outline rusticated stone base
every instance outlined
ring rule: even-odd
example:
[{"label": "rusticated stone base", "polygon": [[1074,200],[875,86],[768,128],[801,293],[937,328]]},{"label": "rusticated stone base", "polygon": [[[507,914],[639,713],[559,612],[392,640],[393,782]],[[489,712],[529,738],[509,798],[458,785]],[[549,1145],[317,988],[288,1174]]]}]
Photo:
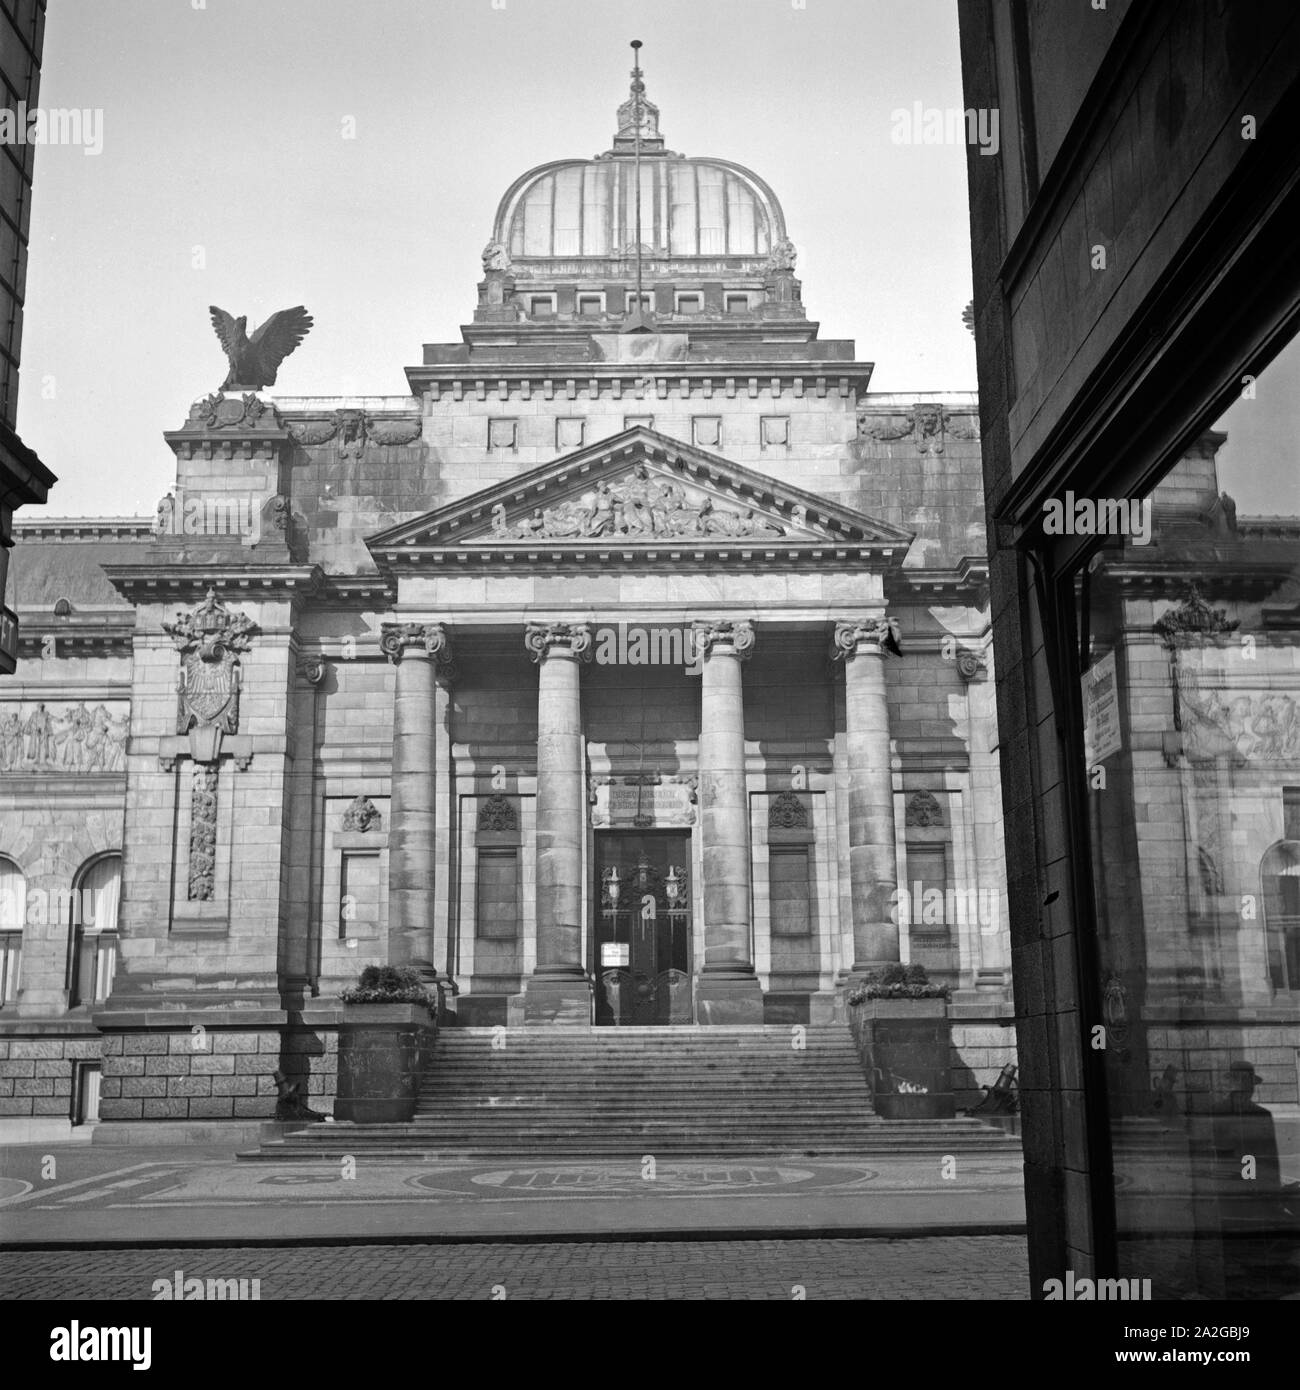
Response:
[{"label": "rusticated stone base", "polygon": [[77,1061],[94,1061],[100,1057],[101,1041],[98,1035],[53,1035],[43,1031],[38,1034],[8,1034],[0,1037],[0,1119],[66,1119],[71,1115],[74,1065]]},{"label": "rusticated stone base", "polygon": [[309,1106],[326,1114],[332,1111],[336,1085],[338,1028],[316,1028],[269,1019],[243,1026],[226,1011],[221,1017],[179,1014],[165,1026],[136,1025],[104,1032],[100,1116],[103,1122],[163,1120],[275,1119],[277,1099],[276,1071],[300,1085]]}]

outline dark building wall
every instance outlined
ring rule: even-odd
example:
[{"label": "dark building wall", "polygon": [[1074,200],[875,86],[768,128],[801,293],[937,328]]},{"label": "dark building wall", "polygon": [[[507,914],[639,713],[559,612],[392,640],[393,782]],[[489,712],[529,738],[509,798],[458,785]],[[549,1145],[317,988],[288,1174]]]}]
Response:
[{"label": "dark building wall", "polygon": [[[44,502],[54,478],[15,431],[26,273],[34,146],[26,142],[0,143],[0,674],[14,671],[19,633],[8,577],[12,514],[16,506]],[[9,0],[0,7],[0,108],[11,113],[13,122],[38,100],[46,0]]]},{"label": "dark building wall", "polygon": [[1240,373],[1276,351],[1295,315],[1295,271],[1285,269],[1286,207],[1296,199],[1295,107],[1300,57],[1300,12],[1286,3],[1112,5],[1104,12],[1006,0],[962,0],[959,9],[966,106],[1002,112],[1002,158],[968,152],[976,324],[1015,992],[1021,1048],[1032,1293],[1068,1268],[1082,1275],[1114,1267],[1114,1231],[1102,1056],[1087,1044],[1100,1017],[1085,832],[1077,655],[1065,648],[1070,635],[1065,580],[1088,541],[1042,536],[1043,501],[1072,487],[1079,495],[1135,497],[1154,482],[1240,389]]},{"label": "dark building wall", "polygon": [[[11,430],[15,424],[30,209],[34,145],[25,143],[0,144],[0,374],[0,417]],[[0,80],[4,81],[0,106],[16,113],[21,105],[33,107],[38,99],[45,12],[45,0],[16,0],[0,8]]]}]

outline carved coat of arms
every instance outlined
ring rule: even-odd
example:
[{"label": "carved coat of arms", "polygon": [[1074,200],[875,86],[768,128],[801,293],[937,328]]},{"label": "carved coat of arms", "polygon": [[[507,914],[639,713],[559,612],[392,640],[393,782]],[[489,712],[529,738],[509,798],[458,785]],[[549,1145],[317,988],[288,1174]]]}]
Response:
[{"label": "carved coat of arms", "polygon": [[192,728],[215,728],[229,734],[237,732],[240,679],[239,654],[248,650],[255,626],[249,618],[226,609],[210,588],[203,603],[188,613],[180,613],[175,623],[162,625],[182,653],[178,684],[177,733],[185,734]]}]

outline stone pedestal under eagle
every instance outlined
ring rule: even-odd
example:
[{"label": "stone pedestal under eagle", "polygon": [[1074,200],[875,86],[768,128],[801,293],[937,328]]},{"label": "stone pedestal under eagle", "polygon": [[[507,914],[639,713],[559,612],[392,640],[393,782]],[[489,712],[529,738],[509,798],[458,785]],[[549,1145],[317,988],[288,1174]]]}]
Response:
[{"label": "stone pedestal under eagle", "polygon": [[246,334],[247,316],[236,318],[217,306],[209,306],[212,324],[230,364],[228,375],[219,390],[256,390],[275,385],[278,366],[301,342],[313,325],[313,320],[304,307],[300,305],[273,313],[250,337]]}]

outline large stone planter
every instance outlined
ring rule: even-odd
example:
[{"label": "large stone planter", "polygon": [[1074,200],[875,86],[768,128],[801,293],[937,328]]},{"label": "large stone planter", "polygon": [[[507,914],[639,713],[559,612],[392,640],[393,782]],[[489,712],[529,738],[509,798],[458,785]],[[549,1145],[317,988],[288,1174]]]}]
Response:
[{"label": "large stone planter", "polygon": [[[887,1119],[942,1119],[955,1117],[956,1108],[951,1086],[951,1038],[946,999],[872,999],[849,1007],[849,1021],[877,1115]],[[900,1086],[924,1087],[923,1091],[900,1090]]]},{"label": "large stone planter", "polygon": [[337,1120],[364,1123],[400,1123],[413,1119],[422,1076],[436,1037],[436,1016],[426,1005],[403,1003],[399,1004],[344,1004],[339,1039],[337,1096],[334,1113]]}]

